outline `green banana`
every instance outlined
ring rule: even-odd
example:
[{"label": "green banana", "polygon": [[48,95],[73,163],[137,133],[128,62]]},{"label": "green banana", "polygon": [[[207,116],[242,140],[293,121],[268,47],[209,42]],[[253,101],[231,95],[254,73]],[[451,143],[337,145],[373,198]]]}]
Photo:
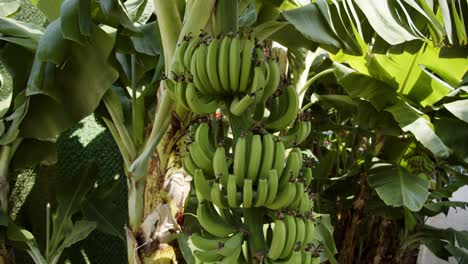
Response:
[{"label": "green banana", "polygon": [[199,36],[197,37],[195,37],[189,40],[189,43],[184,54],[183,62],[185,70],[186,69],[190,69],[191,67],[191,62],[193,55],[194,50],[195,52],[196,46],[200,43],[201,37]]},{"label": "green banana", "polygon": [[234,36],[231,41],[230,45],[229,54],[229,81],[230,87],[232,92],[235,93],[239,90],[239,84],[240,62],[240,39],[238,36]]},{"label": "green banana", "polygon": [[280,97],[287,97],[287,104],[281,105],[287,110],[279,116],[273,119],[268,118],[264,123],[264,127],[271,130],[278,131],[288,126],[292,121],[296,119],[297,114],[299,110],[299,99],[297,94],[293,86],[288,86]]},{"label": "green banana", "polygon": [[208,47],[207,56],[207,62],[206,64],[208,77],[211,84],[217,94],[223,94],[224,92],[218,76],[218,53],[220,46],[221,42],[219,38],[214,38],[210,43]]},{"label": "green banana", "polygon": [[216,149],[215,148],[211,142],[210,137],[210,127],[208,123],[203,122],[199,124],[195,132],[195,136],[194,137],[195,141],[199,142],[199,143],[201,147],[205,153],[215,153]]},{"label": "green banana", "polygon": [[208,152],[204,152],[200,145],[199,141],[195,141],[190,144],[189,148],[189,152],[192,159],[196,165],[209,175],[213,175],[212,166],[212,153]]},{"label": "green banana", "polygon": [[218,263],[223,264],[236,264],[243,263],[238,261],[240,261],[239,259],[243,256],[240,256],[241,250],[242,252],[242,247],[238,247],[238,248],[234,250],[234,252],[230,255],[226,257],[224,257],[222,261]]},{"label": "green banana", "polygon": [[229,174],[228,166],[226,158],[225,148],[222,146],[218,146],[214,155],[213,160],[213,171],[216,177],[220,179],[221,184],[225,187],[227,186]]},{"label": "green banana", "polygon": [[210,196],[211,194],[211,199],[214,205],[216,205],[218,208],[223,209],[229,208],[227,202],[221,189],[221,187],[219,183],[214,183],[211,189]]},{"label": "green banana", "polygon": [[238,230],[232,226],[225,221],[218,213],[213,212],[214,210],[210,209],[208,205],[204,202],[199,204],[197,211],[197,217],[200,224],[203,229],[212,234],[219,237],[226,237]]},{"label": "green banana", "polygon": [[[201,81],[200,77],[200,73],[198,73],[198,69],[197,64],[198,66],[197,58],[198,60],[197,52],[198,54],[198,50],[197,48],[194,52],[194,57],[195,58],[191,59],[190,71],[194,85],[197,91],[204,95],[206,95],[209,93],[208,90],[205,89],[205,87]],[[187,100],[189,100],[191,98],[187,96]]]},{"label": "green banana", "polygon": [[187,87],[186,88],[186,96],[188,105],[189,105],[191,110],[196,113],[202,115],[204,115],[216,112],[216,111],[220,105],[220,101],[218,99],[214,98],[215,99],[202,98],[198,93],[193,83],[188,83]]},{"label": "green banana", "polygon": [[283,142],[279,141],[278,140],[275,144],[275,151],[273,163],[272,168],[276,170],[279,178],[282,174],[284,169],[285,157],[285,147]]},{"label": "green banana", "polygon": [[273,260],[275,260],[279,258],[285,246],[286,239],[287,235],[286,231],[287,232],[285,223],[281,220],[277,219],[274,223],[273,233],[271,242],[268,253],[267,252],[267,257]]},{"label": "green banana", "polygon": [[252,179],[247,178],[247,179],[244,180],[243,193],[243,208],[250,208],[252,205],[253,196],[253,192]]},{"label": "green banana", "polygon": [[254,207],[259,207],[264,205],[268,195],[268,183],[267,179],[260,179],[258,182],[257,188],[257,192],[256,203],[255,201]]},{"label": "green banana", "polygon": [[236,96],[232,101],[230,107],[230,111],[233,115],[237,116],[241,116],[250,105],[254,102],[255,96],[254,94],[246,94],[240,100],[238,96]]},{"label": "green banana", "polygon": [[255,42],[253,39],[249,38],[245,40],[244,47],[242,53],[242,63],[240,77],[239,88],[239,92],[244,93],[247,91],[248,81],[249,83],[251,73],[253,49],[255,48]]},{"label": "green banana", "polygon": [[184,81],[178,81],[176,84],[175,89],[176,103],[177,103],[183,106],[183,108],[189,111],[190,111],[190,106],[189,108],[185,95],[186,84],[187,85]]},{"label": "green banana", "polygon": [[258,175],[261,160],[262,156],[262,145],[261,136],[259,135],[253,135],[252,137],[252,141],[250,145],[250,149],[249,160],[247,170],[247,178],[252,179],[253,182],[256,182],[256,179]]},{"label": "green banana", "polygon": [[278,176],[277,171],[273,169],[274,170],[270,170],[268,176],[268,194],[267,198],[265,202],[266,205],[273,203],[276,197],[278,189]]},{"label": "green banana", "polygon": [[289,206],[292,209],[299,209],[299,207],[301,203],[303,197],[304,191],[304,186],[301,182],[297,182],[295,183],[296,187],[296,193],[295,197],[293,201]]},{"label": "green banana", "polygon": [[293,152],[291,151],[287,159],[286,164],[283,171],[279,181],[279,185],[282,186],[288,181],[297,179],[300,170],[302,166],[302,160],[298,153],[297,152]]},{"label": "green banana", "polygon": [[278,63],[275,59],[269,59],[267,61],[269,69],[269,78],[267,79],[267,83],[266,83],[263,95],[263,101],[266,101],[276,90],[279,84],[281,75],[280,76],[280,71]]},{"label": "green banana", "polygon": [[205,199],[209,201],[212,201],[211,196],[211,190],[212,188],[204,175],[202,170],[201,169],[197,169],[195,170],[194,179],[194,183],[196,192],[202,197],[198,197],[204,199]]},{"label": "green banana", "polygon": [[265,76],[264,68],[260,66],[255,66],[254,68],[254,72],[253,77],[249,91],[250,93],[255,94],[256,94],[258,99],[262,99],[263,98],[263,94],[265,83],[266,83]]},{"label": "green banana", "polygon": [[218,254],[217,250],[204,251],[196,250],[193,253],[195,258],[201,261],[206,262],[216,262],[222,260],[223,256]]},{"label": "green banana", "polygon": [[[296,225],[296,240],[295,238],[296,243],[299,242],[300,242],[301,245],[304,244],[305,240],[305,223],[303,219],[299,217],[295,217]],[[302,246],[301,247],[302,249]]]},{"label": "green banana", "polygon": [[196,169],[198,169],[198,167],[196,166],[191,158],[189,153],[185,153],[185,155],[183,161],[183,167],[186,172],[190,175],[193,176],[195,173]]},{"label": "green banana", "polygon": [[280,258],[285,258],[289,256],[293,251],[295,245],[296,239],[296,231],[297,233],[296,222],[293,216],[289,215],[286,215],[284,219],[285,224],[286,228],[286,239],[285,244],[282,251],[280,255]]},{"label": "green banana", "polygon": [[278,210],[287,207],[293,200],[295,198],[296,190],[295,184],[292,182],[287,182],[287,184],[281,188],[276,198],[271,204],[267,204],[266,207],[273,210]]},{"label": "green banana", "polygon": [[307,187],[309,186],[312,181],[312,168],[306,167],[305,167],[301,169],[302,178],[304,179],[304,186]]},{"label": "green banana", "polygon": [[226,257],[233,255],[236,251],[237,249],[241,248],[242,244],[244,240],[244,232],[240,231],[228,239],[224,243],[220,248],[219,247],[218,253]]},{"label": "green banana", "polygon": [[207,59],[208,46],[204,43],[202,43],[199,47],[196,53],[197,72],[202,85],[203,85],[203,90],[204,90],[209,94],[216,94],[216,90],[212,87],[208,76],[208,69],[206,64],[207,62],[206,57]]},{"label": "green banana", "polygon": [[310,198],[307,192],[305,192],[302,194],[301,201],[299,207],[299,212],[302,213],[307,213],[311,211],[313,206],[313,202]]},{"label": "green banana", "polygon": [[229,75],[230,67],[229,68],[230,60],[229,62],[230,57],[230,53],[231,39],[229,36],[225,36],[222,40],[221,43],[219,56],[218,71],[220,81],[223,89],[226,93],[230,94],[232,93],[230,87]]},{"label": "green banana", "polygon": [[245,165],[247,161],[246,156],[247,152],[246,137],[242,136],[238,138],[235,149],[234,160],[234,166],[233,170],[236,177],[238,187],[242,187],[244,183],[245,173]]},{"label": "green banana", "polygon": [[199,249],[205,251],[214,250],[218,250],[222,244],[224,244],[228,239],[227,237],[221,238],[218,237],[208,238],[197,233],[193,233],[190,237],[190,239],[193,245]]},{"label": "green banana", "polygon": [[230,208],[236,208],[238,207],[237,198],[237,193],[236,176],[234,175],[230,175],[228,180],[227,187],[227,192],[228,204]]},{"label": "green banana", "polygon": [[272,134],[264,134],[262,140],[263,140],[262,145],[262,149],[261,166],[258,174],[260,178],[264,178],[268,177],[269,172],[273,167],[274,154],[275,143]]}]

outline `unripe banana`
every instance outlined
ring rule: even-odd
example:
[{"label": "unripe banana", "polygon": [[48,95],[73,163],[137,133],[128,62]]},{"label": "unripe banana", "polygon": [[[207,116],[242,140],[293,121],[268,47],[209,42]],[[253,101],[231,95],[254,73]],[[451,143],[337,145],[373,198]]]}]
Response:
[{"label": "unripe banana", "polygon": [[246,158],[247,152],[246,137],[242,136],[238,138],[235,149],[234,162],[234,174],[236,177],[238,187],[242,187],[244,183],[245,173],[245,166],[247,161]]},{"label": "unripe banana", "polygon": [[268,194],[268,183],[267,179],[261,179],[258,181],[257,192],[257,196],[256,201],[254,205],[254,207],[259,207],[264,205],[266,201]]},{"label": "unripe banana", "polygon": [[295,221],[293,216],[289,215],[285,215],[284,221],[286,226],[286,239],[285,244],[282,251],[280,255],[280,258],[285,258],[289,256],[293,251],[295,245],[296,239],[296,235],[297,231],[296,226],[296,221]]},{"label": "unripe banana", "polygon": [[307,192],[302,193],[301,202],[299,206],[299,212],[305,214],[303,213],[307,213],[311,211],[313,206],[313,202],[310,198]]},{"label": "unripe banana", "polygon": [[278,210],[284,208],[286,208],[293,200],[295,196],[296,192],[296,188],[294,183],[292,182],[287,182],[287,184],[280,189],[279,193],[273,203],[267,205],[268,208],[274,210]]},{"label": "unripe banana", "polygon": [[222,244],[228,240],[228,237],[220,238],[218,237],[208,238],[197,233],[193,233],[190,237],[190,239],[193,245],[199,249],[205,251],[214,250],[218,250]]},{"label": "unripe banana", "polygon": [[188,105],[185,95],[185,91],[187,83],[186,83],[182,81],[178,81],[176,84],[175,89],[176,103],[182,106],[183,106],[184,109],[190,111],[190,107]]},{"label": "unripe banana", "polygon": [[290,152],[284,168],[283,172],[279,181],[279,185],[282,186],[288,181],[297,179],[300,170],[302,165],[302,159],[297,152]]},{"label": "unripe banana", "polygon": [[296,119],[297,114],[299,110],[299,99],[297,94],[293,86],[288,86],[281,96],[285,96],[287,99],[287,107],[283,106],[287,110],[278,117],[274,119],[270,119],[270,117],[265,121],[264,126],[267,129],[278,131],[283,129],[289,125],[292,121]]},{"label": "unripe banana", "polygon": [[252,206],[253,194],[253,188],[252,179],[246,179],[244,180],[243,193],[243,208],[249,208]]},{"label": "unripe banana", "polygon": [[216,111],[220,105],[220,101],[218,99],[214,98],[209,99],[204,97],[202,99],[201,97],[196,90],[195,85],[192,83],[188,83],[188,84],[186,88],[186,94],[187,102],[190,107],[191,110],[196,113],[202,115],[210,114],[216,112]]},{"label": "unripe banana", "polygon": [[192,159],[197,166],[198,167],[202,169],[207,175],[213,175],[212,166],[211,164],[212,160],[212,153],[208,152],[204,152],[200,145],[200,143],[196,141],[194,141],[189,147],[189,152]]},{"label": "unripe banana", "polygon": [[207,55],[207,71],[208,77],[212,87],[213,87],[217,94],[223,94],[224,92],[218,76],[218,57],[221,40],[217,38],[214,38],[209,45]]},{"label": "unripe banana", "polygon": [[212,87],[207,73],[208,69],[206,64],[207,62],[207,56],[208,48],[206,44],[202,43],[199,47],[196,53],[197,59],[196,58],[197,65],[196,65],[199,78],[203,86],[203,90],[207,91],[207,94],[217,94],[215,89]]},{"label": "unripe banana", "polygon": [[267,257],[273,260],[275,260],[279,258],[285,246],[286,238],[287,234],[285,233],[287,232],[285,223],[281,220],[277,219],[274,223],[273,233],[272,240],[269,250],[267,254]]},{"label": "unripe banana", "polygon": [[245,40],[245,42],[244,47],[242,53],[242,62],[239,87],[239,92],[244,93],[247,91],[248,83],[250,79],[252,64],[253,49],[254,49],[255,45],[255,41],[249,38]]},{"label": "unripe banana", "polygon": [[212,201],[211,196],[211,190],[212,188],[204,175],[202,170],[201,169],[197,169],[195,170],[194,179],[194,183],[196,192],[200,195],[199,200],[205,199],[209,201]]},{"label": "unripe banana", "polygon": [[279,66],[276,60],[274,59],[270,59],[266,62],[268,63],[269,71],[270,74],[266,84],[265,87],[263,95],[263,101],[267,100],[276,90],[279,84],[280,80],[280,73]]},{"label": "unripe banana", "polygon": [[296,225],[296,240],[295,238],[296,243],[299,242],[301,243],[301,246],[305,241],[305,223],[303,219],[299,217],[295,217]]},{"label": "unripe banana", "polygon": [[203,229],[212,234],[219,237],[226,237],[238,230],[232,226],[225,221],[217,212],[215,215],[214,208],[210,209],[208,203],[200,203],[197,209],[197,218],[199,222]]},{"label": "unripe banana", "polygon": [[242,252],[242,247],[238,247],[238,248],[234,250],[234,252],[230,255],[226,257],[224,257],[222,261],[218,263],[223,264],[236,264],[243,263],[239,261],[241,256],[240,257],[241,250]]},{"label": "unripe banana", "polygon": [[249,92],[253,94],[256,94],[257,96],[256,98],[262,99],[263,97],[263,92],[265,84],[265,75],[264,68],[260,66],[255,66],[254,69],[254,73]]},{"label": "unripe banana", "polygon": [[262,145],[261,136],[259,135],[253,135],[252,137],[252,141],[250,145],[250,152],[248,165],[247,172],[247,178],[252,179],[253,182],[257,182],[256,181],[259,171],[260,164],[262,156]]},{"label": "unripe banana", "polygon": [[189,153],[187,152],[184,157],[183,162],[183,167],[184,169],[189,175],[194,176],[195,174],[196,169],[198,169],[198,167],[196,166],[191,158]]},{"label": "unripe banana", "polygon": [[214,205],[221,209],[225,209],[228,208],[228,205],[223,193],[221,189],[221,185],[218,183],[214,183],[212,187],[210,195],[211,195],[211,199]]},{"label": "unripe banana", "polygon": [[209,262],[214,262],[222,260],[223,256],[218,254],[217,250],[204,251],[196,250],[193,253],[196,259],[200,260],[198,261]]},{"label": "unripe banana", "polygon": [[303,197],[304,191],[304,186],[301,182],[297,182],[295,183],[296,187],[296,193],[295,197],[293,201],[289,206],[292,209],[299,209],[300,204]]},{"label": "unripe banana", "polygon": [[263,140],[262,145],[262,151],[261,166],[258,174],[260,178],[267,178],[270,170],[274,167],[273,166],[275,143],[272,135],[270,134],[264,134],[262,140]]},{"label": "unripe banana", "polygon": [[273,163],[273,170],[274,168],[277,172],[279,178],[281,178],[282,172],[283,174],[285,159],[285,147],[283,143],[284,142],[278,141],[275,144],[275,151]]},{"label": "unripe banana", "polygon": [[226,257],[233,255],[236,251],[237,249],[241,248],[242,244],[244,240],[244,233],[245,232],[241,231],[231,237],[222,245],[218,251],[218,253]]},{"label": "unripe banana", "polygon": [[267,198],[265,202],[265,205],[269,205],[269,204],[273,203],[277,195],[278,187],[278,176],[277,171],[273,169],[274,170],[270,170],[268,176],[268,194]]},{"label": "unripe banana", "polygon": [[230,46],[229,67],[229,77],[230,87],[232,92],[235,93],[239,90],[239,84],[240,62],[240,40],[238,36],[237,35],[232,38]]},{"label": "unripe banana", "polygon": [[213,171],[216,177],[220,179],[221,184],[225,187],[227,186],[229,174],[228,165],[226,159],[225,148],[222,146],[218,146],[214,155],[213,160]]},{"label": "unripe banana", "polygon": [[191,67],[191,62],[193,55],[193,53],[196,47],[200,42],[200,39],[202,39],[198,36],[189,40],[189,43],[184,54],[183,63],[184,61],[184,68],[186,69],[190,69]]},{"label": "unripe banana", "polygon": [[245,111],[248,107],[254,103],[255,95],[251,94],[247,94],[241,99],[237,96],[232,100],[230,107],[230,111],[233,115],[237,116],[241,116]]},{"label": "unripe banana", "polygon": [[215,153],[216,149],[215,148],[212,144],[210,138],[210,126],[206,123],[200,123],[197,128],[195,132],[195,136],[194,137],[195,141],[199,142],[201,148],[202,148],[205,153]]},{"label": "unripe banana", "polygon": [[229,62],[231,38],[227,36],[226,36],[222,39],[221,43],[219,56],[218,71],[220,81],[223,89],[226,93],[231,94],[229,75],[230,67],[229,69],[230,60]]},{"label": "unripe banana", "polygon": [[[197,48],[194,52],[194,57],[195,58],[191,59],[190,72],[191,73],[194,85],[194,86],[198,92],[204,95],[206,95],[209,93],[208,92],[201,81],[200,77],[200,73],[198,73],[198,69],[197,64],[198,64],[197,59],[198,59],[197,52],[198,54],[198,50]],[[187,100],[190,100],[190,97],[187,96]]]},{"label": "unripe banana", "polygon": [[227,188],[227,192],[228,204],[230,208],[236,208],[239,206],[237,202],[237,191],[236,176],[234,175],[230,175],[228,181]]}]

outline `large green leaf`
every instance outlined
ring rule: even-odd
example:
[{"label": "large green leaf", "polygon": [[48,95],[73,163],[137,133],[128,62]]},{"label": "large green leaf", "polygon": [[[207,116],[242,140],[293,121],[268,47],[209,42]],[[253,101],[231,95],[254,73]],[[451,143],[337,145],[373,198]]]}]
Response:
[{"label": "large green leaf", "polygon": [[429,185],[429,181],[426,175],[422,174],[413,175],[403,168],[393,164],[387,163],[377,163],[372,166],[369,172],[368,178],[368,182],[371,187],[375,189],[380,198],[389,206],[398,207],[403,206],[412,211],[419,211],[424,204],[429,194],[428,189]]},{"label": "large green leaf", "polygon": [[[405,95],[414,102],[426,106],[431,106],[451,92],[451,88],[424,72],[428,70],[436,74],[445,82],[454,87],[460,83],[464,74],[468,71],[468,61],[465,54],[459,53],[457,57],[445,58],[440,56],[440,49],[427,45],[420,50],[417,54],[413,54],[407,51],[399,54],[390,52],[384,55],[373,54],[368,58],[372,66],[377,67],[380,72],[370,71],[371,75],[391,85],[396,89],[398,93]],[[384,72],[388,78],[382,78],[382,72]]]},{"label": "large green leaf", "polygon": [[430,122],[429,117],[407,103],[403,101],[401,101],[391,106],[384,110],[390,112],[398,123],[402,130],[406,132],[411,132],[419,142],[420,142],[427,148],[435,155],[439,157],[445,157],[449,156],[453,152],[450,148],[446,146],[439,136],[436,133],[433,128],[433,124]]},{"label": "large green leaf", "polygon": [[[68,47],[67,62],[62,68],[57,68],[52,64],[38,63],[36,58],[35,66],[40,69],[30,76],[30,83],[34,80],[42,80],[42,86],[28,86],[27,93],[30,97],[29,110],[21,126],[21,136],[46,139],[54,136],[90,114],[95,110],[104,94],[112,85],[118,76],[117,71],[107,62],[114,43],[113,39],[99,28],[95,27],[89,44],[84,46],[71,42]],[[40,71],[41,67],[51,71]]]},{"label": "large green leaf", "polygon": [[334,47],[340,49],[344,48],[338,37],[332,32],[328,26],[326,21],[324,21],[321,15],[318,7],[314,4],[310,4],[303,7],[282,12],[283,17],[308,39],[312,41]]},{"label": "large green leaf", "polygon": [[87,39],[91,36],[92,32],[91,7],[91,0],[66,0],[62,3],[60,14],[61,28],[64,38],[75,41],[83,45],[84,45]]},{"label": "large green leaf", "polygon": [[358,5],[368,20],[373,29],[387,42],[392,45],[400,44],[400,43],[420,38],[411,32],[410,32],[401,24],[398,16],[395,11],[396,11],[396,1],[392,1],[384,0],[380,1],[366,0],[355,0],[354,2]]},{"label": "large green leaf", "polygon": [[21,144],[16,151],[11,162],[12,168],[17,169],[31,168],[40,163],[46,165],[50,165],[54,164],[57,160],[57,151],[55,143],[48,141],[42,141],[34,139],[24,139]]},{"label": "large green leaf", "polygon": [[446,146],[450,147],[453,151],[453,156],[464,162],[468,163],[468,124],[458,119],[445,117],[441,117],[435,119],[433,123],[435,132],[440,138]]}]

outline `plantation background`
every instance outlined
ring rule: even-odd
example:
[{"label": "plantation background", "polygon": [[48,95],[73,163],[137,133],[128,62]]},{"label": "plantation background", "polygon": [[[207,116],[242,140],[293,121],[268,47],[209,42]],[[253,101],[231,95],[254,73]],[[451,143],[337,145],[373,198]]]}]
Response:
[{"label": "plantation background", "polygon": [[[98,167],[97,184],[111,184],[117,179],[119,197],[114,202],[122,212],[118,215],[127,216],[127,194],[125,182],[125,176],[122,169],[122,162],[119,152],[111,135],[105,126],[99,123],[94,116],[89,116],[73,127],[66,131],[57,138],[58,162],[52,166],[42,166],[35,170],[25,170],[11,176],[17,181],[12,184],[12,215],[16,217],[21,210],[25,219],[16,219],[35,234],[43,235],[45,231],[45,210],[47,202],[55,203],[55,199],[50,186],[51,182],[69,181],[73,177],[80,173],[82,167],[90,162],[95,161]],[[71,263],[75,264],[88,263],[126,263],[126,255],[125,242],[115,237],[104,234],[98,231],[94,231],[84,240],[65,250],[60,263]],[[46,18],[41,14],[27,1],[22,1],[21,9],[13,18],[19,20],[43,26],[47,24]],[[17,262],[26,264],[33,263],[25,251],[16,251]],[[0,66],[0,74],[4,77],[2,87],[11,87],[11,80],[4,68]],[[0,100],[5,98],[10,92],[6,89],[0,89]],[[27,219],[35,219],[34,223],[25,221]]]}]

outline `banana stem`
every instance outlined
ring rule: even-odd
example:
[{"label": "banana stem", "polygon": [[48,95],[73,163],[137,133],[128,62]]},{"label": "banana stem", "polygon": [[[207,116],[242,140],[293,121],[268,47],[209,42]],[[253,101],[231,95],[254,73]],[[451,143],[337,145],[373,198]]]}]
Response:
[{"label": "banana stem", "polygon": [[218,0],[216,5],[215,22],[215,28],[217,34],[222,33],[234,32],[238,32],[239,28],[238,19],[238,0]]},{"label": "banana stem", "polygon": [[9,189],[8,178],[8,172],[12,147],[9,145],[5,145],[0,147],[0,208],[1,212],[5,213],[6,215],[8,212],[8,193]]},{"label": "banana stem", "polygon": [[320,78],[330,73],[333,73],[334,70],[332,69],[328,69],[324,70],[315,75],[306,82],[299,94],[300,95],[301,95],[307,91],[307,90],[310,86],[311,85]]},{"label": "banana stem", "polygon": [[247,227],[248,233],[248,237],[247,241],[249,246],[250,253],[251,256],[259,261],[262,259],[264,254],[267,250],[266,242],[263,233],[263,220],[265,213],[264,208],[244,208],[243,210],[244,222]]}]

